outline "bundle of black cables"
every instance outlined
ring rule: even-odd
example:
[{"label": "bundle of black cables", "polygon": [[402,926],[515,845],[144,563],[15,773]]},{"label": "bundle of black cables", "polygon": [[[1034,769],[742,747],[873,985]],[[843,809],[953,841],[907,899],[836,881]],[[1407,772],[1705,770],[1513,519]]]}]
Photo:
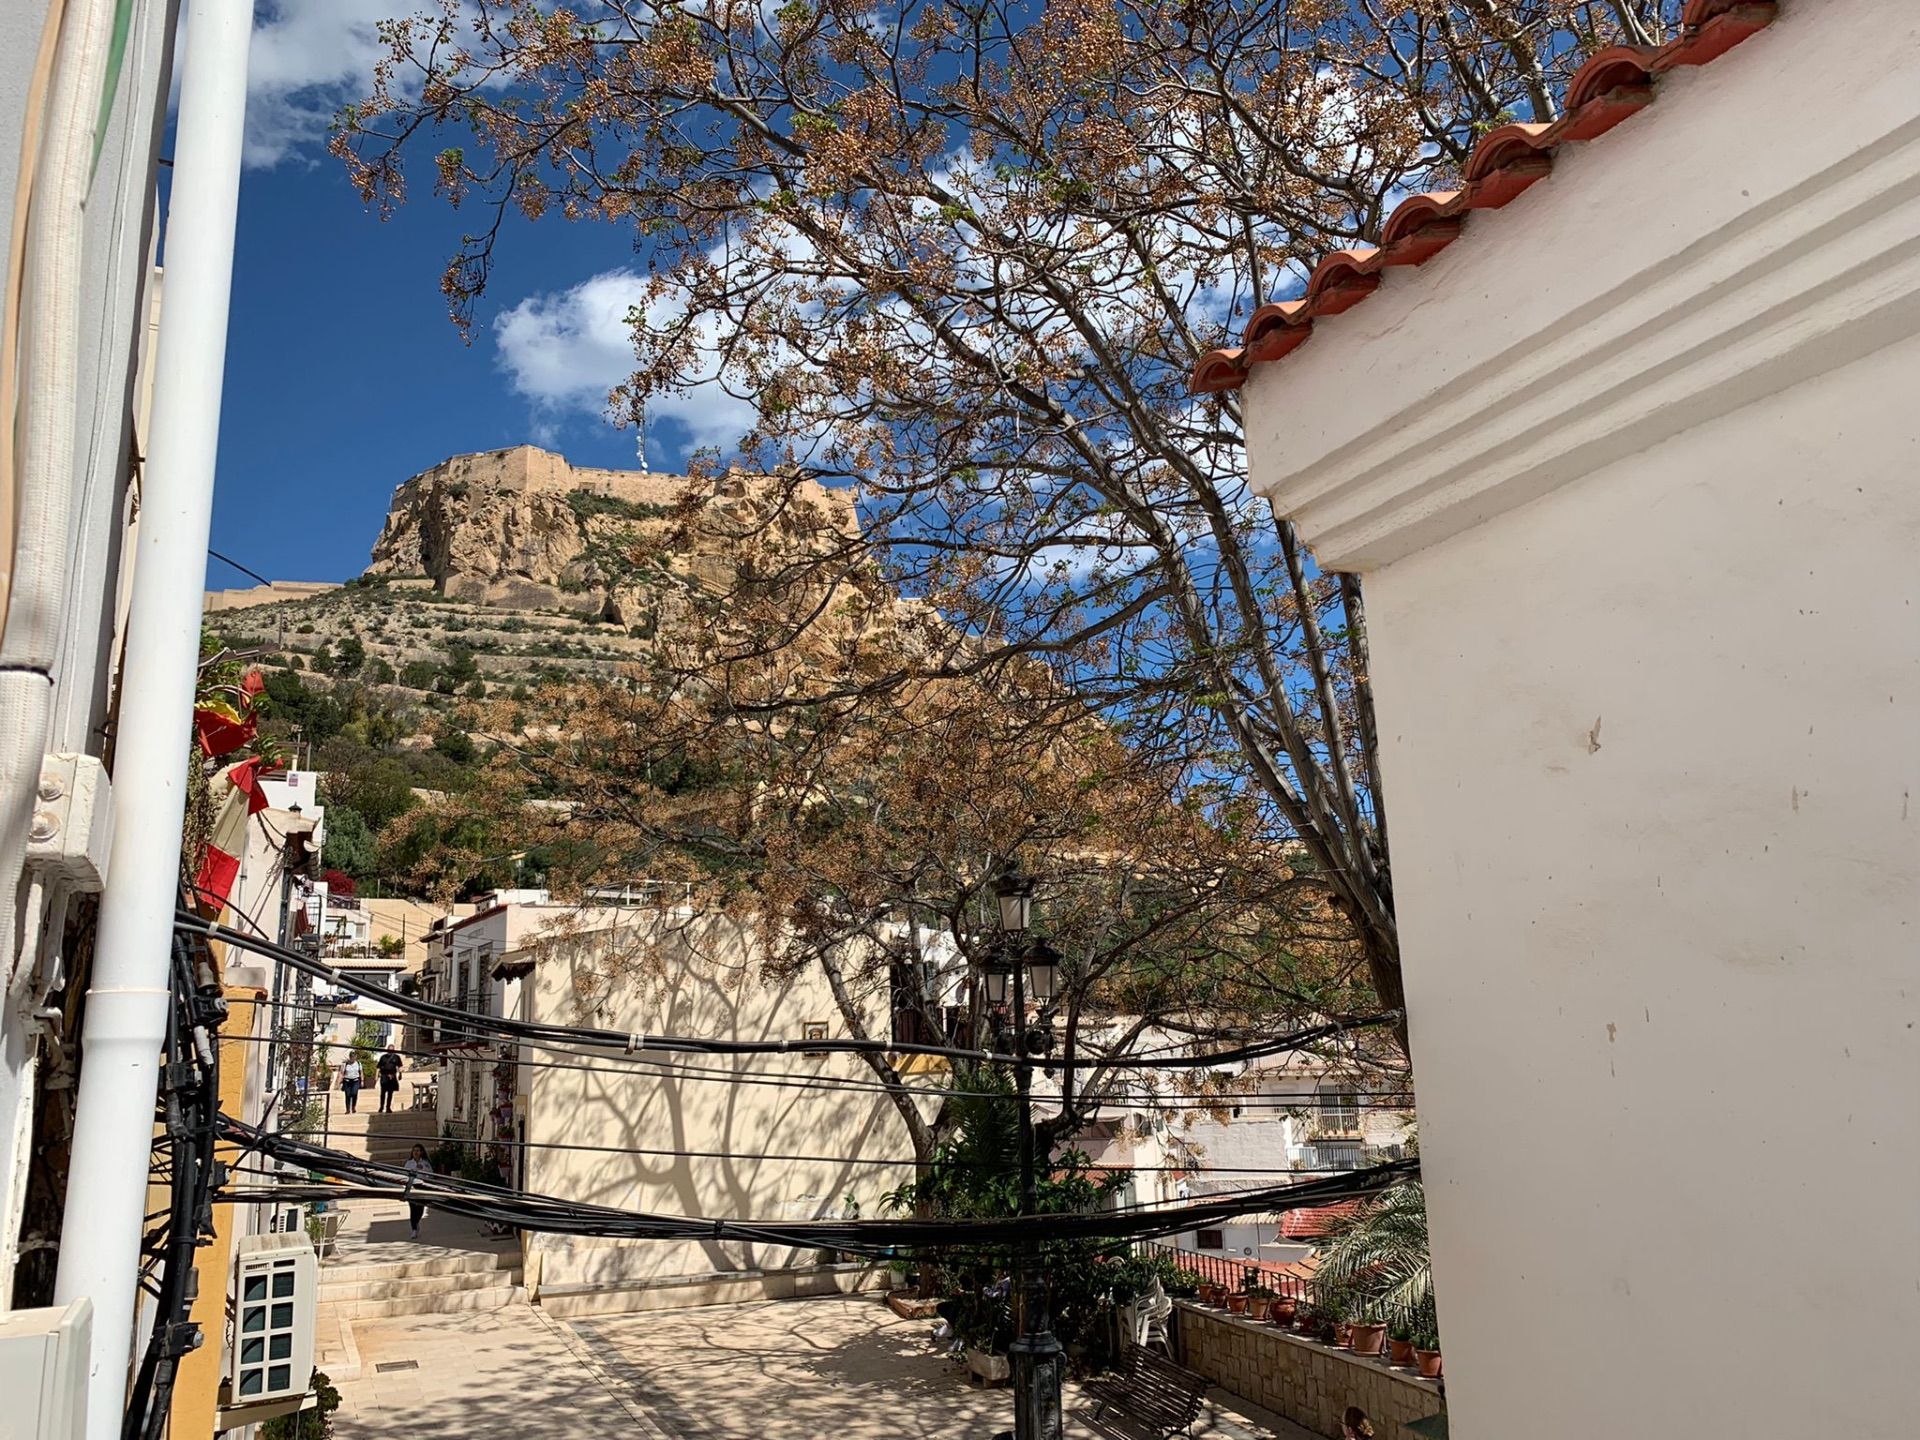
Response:
[{"label": "bundle of black cables", "polygon": [[1227,1193],[1174,1206],[978,1219],[895,1219],[787,1221],[712,1219],[633,1212],[437,1175],[421,1175],[262,1130],[222,1116],[221,1135],[243,1148],[328,1179],[223,1193],[219,1198],[241,1204],[266,1199],[393,1198],[429,1204],[453,1213],[533,1232],[631,1239],[698,1240],[734,1239],[795,1248],[822,1248],[882,1258],[941,1247],[987,1247],[1075,1239],[1111,1241],[1146,1240],[1214,1224],[1243,1214],[1269,1214],[1357,1199],[1419,1174],[1418,1159],[1407,1159],[1323,1179]]},{"label": "bundle of black cables", "polygon": [[160,1133],[155,1142],[166,1161],[159,1167],[168,1187],[168,1206],[142,1244],[147,1263],[142,1270],[154,1302],[154,1324],[129,1393],[122,1426],[123,1440],[159,1440],[168,1423],[172,1391],[180,1360],[204,1342],[198,1325],[189,1318],[198,1291],[194,1251],[214,1238],[212,1206],[215,1187],[223,1182],[214,1154],[218,1121],[218,1032],[227,1010],[205,941],[176,930],[172,950],[171,1021],[158,1098]]},{"label": "bundle of black cables", "polygon": [[1298,1051],[1356,1030],[1394,1023],[1398,1011],[1342,1019],[1224,1051],[1199,1055],[1032,1057],[968,1048],[884,1039],[839,1039],[760,1041],[723,1040],[557,1025],[482,1014],[387,990],[265,938],[234,930],[183,908],[176,914],[175,931],[251,951],[352,993],[373,996],[385,1006],[470,1034],[484,1032],[532,1046],[571,1050],[594,1048],[626,1054],[648,1051],[726,1055],[858,1053],[931,1056],[965,1061],[1060,1069],[1147,1068],[1158,1070],[1216,1069],[1275,1054]]}]

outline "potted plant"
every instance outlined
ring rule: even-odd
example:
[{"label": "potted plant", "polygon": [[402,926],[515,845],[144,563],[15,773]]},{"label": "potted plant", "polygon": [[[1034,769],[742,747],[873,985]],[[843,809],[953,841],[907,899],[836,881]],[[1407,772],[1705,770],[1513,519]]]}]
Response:
[{"label": "potted plant", "polygon": [[1350,1293],[1342,1289],[1335,1288],[1328,1291],[1323,1301],[1323,1306],[1331,1323],[1331,1343],[1338,1348],[1346,1348],[1350,1337],[1354,1298]]},{"label": "potted plant", "polygon": [[1298,1313],[1298,1303],[1293,1296],[1281,1295],[1272,1302],[1270,1313],[1271,1323],[1280,1328],[1291,1328]]},{"label": "potted plant", "polygon": [[1386,1323],[1381,1319],[1377,1302],[1362,1297],[1356,1305],[1353,1313],[1348,1344],[1353,1353],[1373,1357],[1380,1354],[1387,1329]]},{"label": "potted plant", "polygon": [[1243,1291],[1235,1291],[1225,1295],[1225,1305],[1229,1314],[1238,1315],[1246,1314],[1249,1302],[1249,1295]]},{"label": "potted plant", "polygon": [[1413,1357],[1420,1377],[1431,1379],[1438,1378],[1442,1373],[1442,1364],[1437,1327],[1431,1318],[1423,1316],[1413,1330],[1412,1341]]},{"label": "potted plant", "polygon": [[1297,1304],[1294,1326],[1296,1333],[1306,1336],[1311,1336],[1319,1330],[1321,1322],[1319,1314],[1310,1303],[1303,1301]]},{"label": "potted plant", "polygon": [[1390,1365],[1405,1367],[1414,1363],[1413,1331],[1409,1323],[1404,1320],[1393,1322],[1389,1330],[1388,1355]]},{"label": "potted plant", "polygon": [[1216,1307],[1220,1305],[1223,1293],[1223,1287],[1211,1281],[1204,1280],[1199,1284],[1198,1297],[1201,1304],[1211,1307]]},{"label": "potted plant", "polygon": [[1262,1273],[1257,1266],[1249,1265],[1243,1271],[1241,1286],[1247,1300],[1246,1312],[1249,1318],[1255,1321],[1266,1321],[1274,1298],[1275,1292],[1263,1283]]},{"label": "potted plant", "polygon": [[939,1302],[936,1312],[951,1327],[954,1339],[964,1352],[970,1374],[991,1385],[1007,1379],[1010,1373],[1008,1350],[1013,1334],[1008,1285],[1003,1281],[982,1291],[952,1296]]}]

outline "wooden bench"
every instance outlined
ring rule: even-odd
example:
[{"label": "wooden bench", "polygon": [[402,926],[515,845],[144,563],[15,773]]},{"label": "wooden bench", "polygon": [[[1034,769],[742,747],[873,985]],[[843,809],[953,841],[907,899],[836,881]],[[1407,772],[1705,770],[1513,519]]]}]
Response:
[{"label": "wooden bench", "polygon": [[1208,1384],[1207,1378],[1143,1347],[1128,1346],[1114,1371],[1095,1378],[1082,1387],[1088,1396],[1098,1402],[1093,1416],[1097,1422],[1109,1407],[1150,1428],[1155,1435],[1166,1436],[1178,1431],[1189,1434]]}]

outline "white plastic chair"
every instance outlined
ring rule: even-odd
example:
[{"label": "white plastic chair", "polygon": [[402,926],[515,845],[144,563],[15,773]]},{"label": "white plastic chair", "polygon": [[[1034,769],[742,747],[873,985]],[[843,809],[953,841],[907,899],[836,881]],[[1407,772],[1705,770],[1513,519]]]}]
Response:
[{"label": "white plastic chair", "polygon": [[336,1205],[312,1217],[319,1227],[316,1248],[317,1257],[322,1259],[338,1255],[338,1237],[345,1212]]},{"label": "white plastic chair", "polygon": [[1163,1354],[1171,1354],[1167,1323],[1174,1307],[1157,1276],[1152,1281],[1147,1292],[1133,1304],[1133,1341],[1136,1346],[1147,1348],[1157,1345]]}]

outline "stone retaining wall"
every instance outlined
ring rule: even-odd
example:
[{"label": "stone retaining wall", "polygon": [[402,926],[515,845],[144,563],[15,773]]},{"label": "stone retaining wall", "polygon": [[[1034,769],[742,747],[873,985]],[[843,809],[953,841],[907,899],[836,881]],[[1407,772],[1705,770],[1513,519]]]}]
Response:
[{"label": "stone retaining wall", "polygon": [[1185,1301],[1177,1301],[1174,1337],[1180,1360],[1225,1389],[1327,1437],[1341,1436],[1340,1417],[1348,1405],[1359,1405],[1370,1417],[1378,1440],[1416,1440],[1403,1426],[1444,1409],[1437,1383],[1371,1359]]}]

